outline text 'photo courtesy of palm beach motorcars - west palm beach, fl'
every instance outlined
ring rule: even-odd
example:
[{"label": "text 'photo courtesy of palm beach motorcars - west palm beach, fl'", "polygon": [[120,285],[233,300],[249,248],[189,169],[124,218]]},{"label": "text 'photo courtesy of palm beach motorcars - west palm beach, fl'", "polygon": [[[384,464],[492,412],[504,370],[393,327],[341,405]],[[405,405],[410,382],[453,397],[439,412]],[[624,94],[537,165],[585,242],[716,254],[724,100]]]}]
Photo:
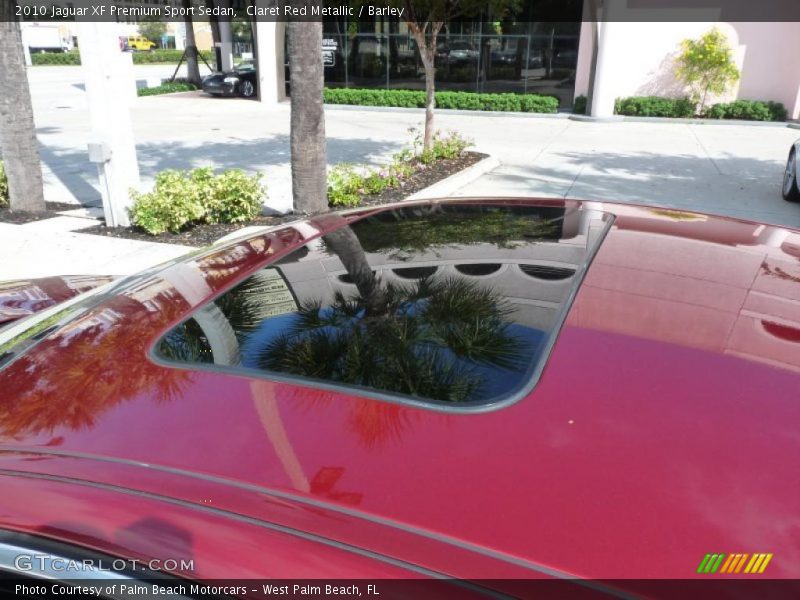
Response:
[{"label": "text 'photo courtesy of palm beach motorcars - west palm beach, fl'", "polygon": [[800,6],[796,1],[548,0],[0,0],[0,595],[19,598],[550,598],[798,598],[800,592]]}]

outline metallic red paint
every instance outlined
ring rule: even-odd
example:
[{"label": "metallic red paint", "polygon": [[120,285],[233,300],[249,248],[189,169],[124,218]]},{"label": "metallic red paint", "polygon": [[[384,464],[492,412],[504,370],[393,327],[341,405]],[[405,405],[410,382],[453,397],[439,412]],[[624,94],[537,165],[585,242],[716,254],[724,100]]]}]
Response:
[{"label": "metallic red paint", "polygon": [[114,278],[106,276],[64,276],[40,278],[28,280],[0,282],[0,326],[58,304],[109,282]]},{"label": "metallic red paint", "polygon": [[[332,217],[323,217],[220,247],[167,268],[102,300],[0,371],[0,529],[38,532],[123,556],[146,556],[159,550],[143,536],[124,536],[139,521],[161,520],[195,559],[198,577],[398,576],[397,567],[261,527],[257,523],[276,525],[453,576],[468,578],[513,578],[573,575],[594,578],[688,578],[706,552],[773,552],[770,577],[800,577],[800,521],[799,434],[800,344],[762,324],[766,321],[790,330],[800,325],[800,233],[723,218],[607,204],[601,208],[618,216],[588,273],[536,389],[514,405],[481,414],[449,414],[264,379],[155,365],[147,354],[158,337],[192,309],[336,223]],[[261,561],[246,550],[263,544],[298,561]],[[567,203],[584,211],[598,206]]]}]

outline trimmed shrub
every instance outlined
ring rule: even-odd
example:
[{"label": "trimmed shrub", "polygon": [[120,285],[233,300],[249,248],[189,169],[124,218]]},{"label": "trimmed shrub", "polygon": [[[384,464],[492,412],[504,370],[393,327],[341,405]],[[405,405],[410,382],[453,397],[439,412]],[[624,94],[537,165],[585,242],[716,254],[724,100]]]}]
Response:
[{"label": "trimmed shrub", "polygon": [[364,180],[363,188],[365,193],[369,195],[375,195],[379,194],[389,187],[390,187],[390,181],[386,173],[378,171],[372,171]]},{"label": "trimmed shrub", "polygon": [[0,207],[6,207],[9,205],[8,184],[7,177],[5,171],[4,164],[2,160],[0,160]]},{"label": "trimmed shrub", "polygon": [[572,113],[575,114],[586,114],[588,98],[584,95],[580,95],[574,99]]},{"label": "trimmed shrub", "polygon": [[[132,55],[134,64],[156,64],[160,63],[169,64],[177,64],[183,54],[183,50],[161,49],[157,49],[147,52],[134,52]],[[34,53],[31,55],[32,65],[36,66],[49,65],[81,65],[80,55],[77,49],[69,52],[54,52]],[[198,53],[210,63],[213,59],[213,52],[203,51]]]},{"label": "trimmed shrub", "polygon": [[472,146],[472,141],[462,137],[461,135],[454,131],[449,132],[447,136],[442,136],[438,131],[434,134],[433,147],[433,151],[434,155],[437,160],[446,159],[453,159],[462,155],[466,148]]},{"label": "trimmed shrub", "polygon": [[72,66],[81,64],[80,59],[79,51],[71,51],[69,52],[37,52],[31,54],[31,62],[33,66],[58,65],[67,65]]},{"label": "trimmed shrub", "polygon": [[772,115],[772,121],[786,121],[788,118],[788,111],[786,107],[780,102],[771,101],[767,101],[766,103]]},{"label": "trimmed shrub", "polygon": [[[557,113],[559,105],[559,99],[554,96],[548,96],[533,94],[524,94],[522,95],[517,95],[519,98],[522,112],[547,113]],[[506,94],[501,95],[506,96]]]},{"label": "trimmed shrub", "polygon": [[339,88],[324,88],[324,99],[326,103],[335,104],[406,107],[419,108],[424,107],[425,101],[425,93],[421,91],[403,90],[363,89]]},{"label": "trimmed shrub", "polygon": [[138,96],[148,96],[166,94],[180,92],[193,91],[198,89],[196,85],[186,82],[174,81],[176,82],[166,82],[159,86],[148,88],[139,88],[137,91]]},{"label": "trimmed shrub", "polygon": [[[617,99],[615,103],[615,113],[620,115],[635,116],[690,118],[695,116],[695,106],[690,99],[677,99],[650,96],[646,97],[633,97]],[[702,117],[713,119],[732,119],[762,121],[785,121],[789,112],[782,103],[769,101],[738,100],[730,103],[718,103],[707,109]],[[581,97],[575,99],[576,108]]]},{"label": "trimmed shrub", "polygon": [[393,155],[391,164],[375,170],[365,166],[356,166],[348,164],[338,164],[328,172],[328,201],[330,206],[342,206],[347,207],[360,205],[362,196],[379,194],[387,189],[399,186],[414,173],[416,168],[434,163],[439,160],[459,158],[472,143],[455,132],[449,132],[445,137],[438,130],[434,135],[433,149],[421,152],[422,134],[417,132],[411,146]]},{"label": "trimmed shrub", "polygon": [[[445,109],[549,113],[557,112],[559,102],[556,97],[531,94],[502,93],[498,94],[440,91],[435,94],[437,108]],[[326,102],[330,104],[345,104],[349,105],[421,108],[425,107],[425,92],[421,90],[395,90],[339,88],[326,88],[324,92]]]},{"label": "trimmed shrub", "polygon": [[[164,49],[158,49],[146,52],[133,52],[133,64],[144,64],[165,63],[176,64],[181,58],[183,54],[184,50]],[[206,51],[201,51],[198,53],[210,63],[213,59],[213,53]]]},{"label": "trimmed shrub", "polygon": [[261,174],[249,175],[240,169],[231,169],[207,180],[211,187],[211,194],[206,205],[206,221],[210,223],[233,223],[251,220],[261,213],[264,190],[260,182]]},{"label": "trimmed shrub", "polygon": [[730,103],[719,103],[712,106],[705,115],[707,118],[716,119],[733,119],[763,121],[785,121],[788,113],[784,105],[780,102],[766,101],[738,100]]},{"label": "trimmed shrub", "polygon": [[164,170],[157,175],[153,192],[142,194],[132,190],[133,205],[130,210],[132,222],[154,236],[167,231],[176,232],[193,223],[228,223],[250,220],[260,213],[264,191],[260,183],[260,174],[249,176],[239,169],[231,170],[215,177],[212,168],[199,168],[190,171]]},{"label": "trimmed shrub", "polygon": [[328,175],[328,201],[331,206],[343,206],[348,207],[360,204],[360,196],[364,191],[365,183],[367,179],[363,174],[359,173],[353,165],[347,164],[339,164],[332,168]]},{"label": "trimmed shrub", "polygon": [[694,117],[695,105],[691,100],[684,98],[678,99],[650,96],[644,97],[632,97],[617,99],[615,103],[615,114],[632,116],[687,118]]},{"label": "trimmed shrub", "polygon": [[476,82],[477,78],[477,70],[473,67],[453,67],[449,68],[445,67],[437,67],[435,79],[438,82],[467,83]]},{"label": "trimmed shrub", "polygon": [[[485,104],[480,94],[465,92],[452,92],[444,91],[435,93],[436,107],[443,109],[473,110],[478,111],[485,110]],[[422,105],[424,107],[424,99]]]}]

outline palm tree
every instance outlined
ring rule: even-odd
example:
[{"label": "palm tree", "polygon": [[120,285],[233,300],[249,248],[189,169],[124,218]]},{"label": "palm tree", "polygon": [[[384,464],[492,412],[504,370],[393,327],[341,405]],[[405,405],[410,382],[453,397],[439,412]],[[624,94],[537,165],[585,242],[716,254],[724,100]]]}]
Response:
[{"label": "palm tree", "polygon": [[387,301],[386,294],[369,265],[363,248],[353,229],[348,226],[344,226],[324,236],[324,241],[328,246],[341,261],[356,287],[369,315],[374,316],[384,314],[387,308]]},{"label": "palm tree", "polygon": [[[247,357],[247,367],[451,402],[464,402],[480,398],[489,372],[498,370],[511,377],[522,372],[533,348],[511,330],[511,305],[499,294],[468,279],[422,277],[401,286],[384,283],[368,264],[366,252],[381,253],[401,261],[410,255],[486,243],[505,249],[560,238],[563,209],[540,209],[533,211],[502,206],[453,208],[437,205],[407,207],[348,224],[343,217],[325,216],[326,225],[335,230],[322,237],[325,247],[340,260],[358,293],[352,297],[336,294],[332,303],[323,307],[320,302],[302,302],[285,331],[268,342],[255,342],[251,335],[275,314],[269,300],[273,278],[264,271],[249,278],[213,302],[230,325],[220,328],[220,321],[185,321],[163,338],[158,349],[163,355],[182,362],[203,362],[239,366],[217,357],[211,344],[215,328],[229,333],[229,347],[241,347],[244,351],[221,353],[227,356]],[[411,426],[417,413],[408,407],[379,402],[351,403],[350,425],[367,447],[389,443]],[[291,392],[298,403],[308,403],[310,409],[342,399],[336,394],[297,388]]]},{"label": "palm tree", "polygon": [[20,27],[15,15],[16,2],[0,2],[0,153],[3,159],[8,182],[10,205],[13,210],[44,211],[45,207],[41,167],[36,138],[31,99],[25,64],[24,51]]},{"label": "palm tree", "polygon": [[187,80],[195,85],[200,86],[202,82],[199,70],[198,55],[191,14],[188,10],[191,6],[191,0],[183,0],[183,6],[185,10],[185,15],[184,19],[186,34],[185,53],[187,64]]},{"label": "palm tree", "polygon": [[317,301],[300,305],[294,325],[260,350],[257,358],[260,367],[267,370],[442,401],[461,402],[475,399],[481,392],[486,376],[482,367],[516,371],[524,367],[518,358],[524,342],[509,331],[511,307],[494,291],[467,280],[456,278],[422,278],[410,285],[382,284],[386,305],[380,315],[373,315],[368,302],[360,294],[350,298],[337,291],[331,306],[323,307]]},{"label": "palm tree", "polygon": [[[314,214],[327,210],[327,171],[323,93],[322,34],[322,21],[306,22],[291,21],[288,25],[288,46],[291,93],[291,131],[290,135],[292,178],[292,188],[295,212],[303,214]],[[293,5],[305,5],[303,1],[293,1]]]},{"label": "palm tree", "polygon": [[[92,427],[103,414],[138,395],[149,393],[160,402],[166,402],[181,396],[182,389],[192,381],[192,373],[171,369],[164,369],[140,358],[147,352],[148,339],[154,323],[161,318],[176,317],[177,306],[161,305],[161,313],[150,313],[135,322],[120,324],[119,314],[140,308],[138,301],[120,296],[109,306],[97,312],[75,320],[62,327],[56,335],[70,339],[70,352],[65,354],[60,344],[47,344],[30,353],[24,354],[11,367],[16,374],[0,396],[0,439],[28,434],[51,434],[59,428],[78,430]],[[125,377],[118,377],[114,372],[114,365],[126,365]],[[52,390],[58,390],[59,402],[53,402]],[[56,323],[65,314],[57,313],[52,321]]]},{"label": "palm tree", "polygon": [[[323,307],[319,301],[300,303],[294,324],[258,352],[256,361],[262,369],[440,400],[458,402],[474,399],[484,385],[486,366],[513,371],[522,368],[519,357],[524,342],[509,331],[511,306],[495,291],[464,279],[422,277],[405,286],[382,282],[369,265],[360,238],[348,224],[322,237],[329,250],[339,258],[358,292],[353,298],[337,292],[331,305]],[[440,223],[438,209],[421,222]],[[460,236],[468,239],[468,226],[461,222]],[[398,240],[390,236],[384,241],[391,245]],[[482,220],[471,218],[473,228]]]}]

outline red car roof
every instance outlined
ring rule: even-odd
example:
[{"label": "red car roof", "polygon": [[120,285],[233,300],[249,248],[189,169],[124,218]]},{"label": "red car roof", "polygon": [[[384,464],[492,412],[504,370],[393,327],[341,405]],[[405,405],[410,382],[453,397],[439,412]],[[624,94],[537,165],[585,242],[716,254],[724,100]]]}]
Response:
[{"label": "red car roof", "polygon": [[[580,576],[594,578],[689,578],[706,553],[772,553],[770,577],[800,577],[798,534],[800,423],[800,233],[774,227],[704,215],[604,204],[617,218],[591,265],[536,387],[522,400],[497,410],[472,414],[447,413],[245,374],[174,368],[154,363],[148,353],[159,336],[199,305],[322,232],[338,227],[334,217],[322,217],[210,250],[123,287],[51,333],[0,371],[0,444],[5,474],[44,474],[75,483],[85,481],[167,497],[311,533],[457,577]],[[0,528],[32,529],[30,515],[23,524],[10,509],[20,501],[11,487],[0,501]],[[596,204],[565,203],[579,210],[596,210]]]}]

